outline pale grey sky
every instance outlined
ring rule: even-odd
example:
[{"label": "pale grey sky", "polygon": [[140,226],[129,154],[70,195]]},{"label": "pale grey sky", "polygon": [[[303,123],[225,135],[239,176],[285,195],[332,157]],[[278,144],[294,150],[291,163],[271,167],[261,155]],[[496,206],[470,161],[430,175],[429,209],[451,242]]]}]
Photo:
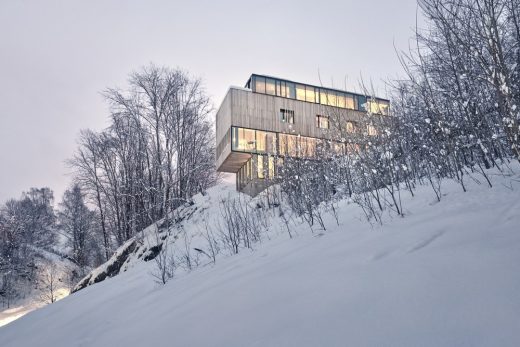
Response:
[{"label": "pale grey sky", "polygon": [[182,68],[203,79],[208,92],[217,108],[229,85],[243,85],[251,73],[267,74],[319,85],[318,70],[324,84],[343,88],[346,76],[348,89],[357,89],[359,76],[374,82],[380,95],[384,97],[384,85],[381,81],[399,75],[401,70],[393,48],[406,49],[416,19],[416,0],[268,1],[216,1],[102,0],[92,1],[0,0],[0,203],[32,187],[47,186],[54,190],[58,202],[70,181],[64,161],[72,155],[78,133],[83,127],[100,130],[106,126],[107,107],[99,92],[108,87],[125,86],[128,73],[148,63]]}]

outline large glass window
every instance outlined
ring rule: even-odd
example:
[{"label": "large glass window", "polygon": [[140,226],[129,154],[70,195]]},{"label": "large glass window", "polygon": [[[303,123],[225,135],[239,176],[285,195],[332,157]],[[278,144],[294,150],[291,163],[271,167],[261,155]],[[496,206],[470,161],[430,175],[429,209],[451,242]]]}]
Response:
[{"label": "large glass window", "polygon": [[298,137],[294,135],[284,134],[279,134],[279,139],[280,149],[279,147],[280,154],[289,156],[296,157],[298,152],[297,139]]},{"label": "large glass window", "polygon": [[232,149],[242,151],[254,151],[256,146],[255,145],[256,141],[255,140],[255,130],[246,129],[242,128],[232,128]]},{"label": "large glass window", "polygon": [[345,107],[349,109],[355,109],[354,98],[352,95],[348,95],[348,93],[345,98]]},{"label": "large glass window", "polygon": [[254,84],[255,88],[255,92],[260,93],[265,93],[266,85],[265,87],[266,82],[265,81],[265,77],[255,76],[255,82]]},{"label": "large glass window", "polygon": [[271,154],[275,154],[277,153],[276,140],[276,133],[268,132],[266,134],[266,147],[265,152]]},{"label": "large glass window", "polygon": [[346,106],[345,101],[345,95],[342,93],[338,93],[337,96],[337,106],[343,108],[347,107]]},{"label": "large glass window", "polygon": [[325,90],[321,89],[320,92],[320,103],[324,105],[327,105],[328,103],[328,99],[327,92]]},{"label": "large glass window", "polygon": [[296,97],[296,88],[294,83],[290,82],[286,82],[286,97],[293,99],[297,98]]},{"label": "large glass window", "polygon": [[266,87],[265,85],[266,90],[266,94],[273,95],[275,95],[276,94],[275,81],[274,79],[267,78],[266,81]]},{"label": "large glass window", "polygon": [[267,132],[261,131],[256,131],[256,151],[261,152],[266,152],[266,142]]},{"label": "large glass window", "polygon": [[306,86],[306,95],[305,100],[309,102],[315,102],[315,96],[314,87]]},{"label": "large glass window", "polygon": [[305,87],[306,86],[297,84],[296,87],[296,99],[298,100],[305,101],[306,99],[306,92]]},{"label": "large glass window", "polygon": [[300,155],[301,157],[310,158],[315,157],[316,151],[316,140],[315,138],[305,137],[301,137],[300,140]]}]

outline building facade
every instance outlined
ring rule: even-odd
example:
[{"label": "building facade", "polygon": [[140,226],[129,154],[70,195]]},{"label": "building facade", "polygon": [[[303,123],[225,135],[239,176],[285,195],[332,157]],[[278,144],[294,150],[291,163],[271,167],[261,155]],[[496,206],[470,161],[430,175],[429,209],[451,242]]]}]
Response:
[{"label": "building facade", "polygon": [[[384,117],[388,114],[389,100],[328,88],[320,87],[262,75],[252,74],[244,88],[230,87],[216,115],[216,167],[219,172],[236,173],[236,189],[254,196],[274,182],[286,156],[307,159],[315,159],[325,153],[340,154],[348,149],[348,133],[354,137],[357,132],[365,131],[372,135],[377,131],[373,128],[359,129],[360,124],[367,125],[366,118],[373,115]],[[338,136],[338,124],[334,123],[339,117],[343,120],[341,124],[347,135]]]}]

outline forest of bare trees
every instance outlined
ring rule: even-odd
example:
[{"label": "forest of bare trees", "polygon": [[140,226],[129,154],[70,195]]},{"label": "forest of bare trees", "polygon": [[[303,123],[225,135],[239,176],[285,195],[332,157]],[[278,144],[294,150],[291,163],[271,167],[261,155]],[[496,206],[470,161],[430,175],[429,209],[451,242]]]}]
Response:
[{"label": "forest of bare trees", "polygon": [[[0,207],[0,297],[6,304],[23,294],[21,288],[39,283],[37,274],[49,274],[49,271],[39,271],[40,262],[36,259],[41,251],[57,253],[76,265],[70,276],[77,281],[85,272],[107,260],[118,247],[147,226],[164,217],[178,206],[190,201],[191,197],[213,185],[218,178],[214,165],[214,144],[213,123],[209,117],[212,107],[203,87],[201,81],[180,70],[149,65],[131,74],[126,89],[110,88],[102,93],[110,107],[109,127],[101,131],[84,130],[80,133],[77,151],[67,163],[72,170],[72,183],[56,210],[53,205],[53,194],[49,188],[32,189],[19,199],[10,200]],[[54,301],[53,293],[48,301]]]}]

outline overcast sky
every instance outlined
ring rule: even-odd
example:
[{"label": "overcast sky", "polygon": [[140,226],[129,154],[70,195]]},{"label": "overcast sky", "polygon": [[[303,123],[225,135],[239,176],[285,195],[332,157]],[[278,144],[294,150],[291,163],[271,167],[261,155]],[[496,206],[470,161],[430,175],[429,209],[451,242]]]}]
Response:
[{"label": "overcast sky", "polygon": [[89,1],[0,0],[0,203],[32,187],[48,186],[55,191],[55,198],[59,201],[70,180],[64,161],[72,155],[78,133],[83,128],[100,130],[107,126],[108,109],[99,92],[108,87],[124,87],[129,72],[149,63],[182,68],[203,79],[216,108],[230,85],[243,85],[251,73],[267,74],[319,85],[318,70],[324,85],[356,90],[360,76],[375,83],[381,96],[385,96],[383,80],[398,76],[401,71],[393,46],[406,50],[415,23],[416,0],[268,1],[111,1],[107,0]]}]

